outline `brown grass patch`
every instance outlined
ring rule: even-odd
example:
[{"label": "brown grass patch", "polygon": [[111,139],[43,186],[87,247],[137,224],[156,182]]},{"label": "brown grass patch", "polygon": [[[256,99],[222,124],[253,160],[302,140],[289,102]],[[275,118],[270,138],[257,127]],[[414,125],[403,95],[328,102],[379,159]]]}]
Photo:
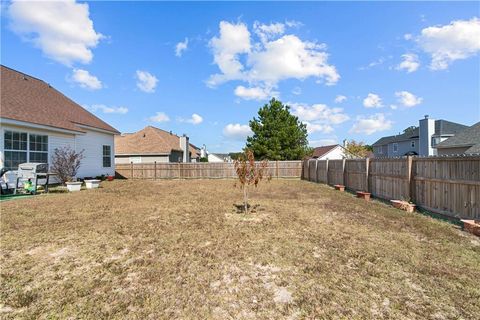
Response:
[{"label": "brown grass patch", "polygon": [[378,202],[364,202],[347,193],[336,192],[325,186],[297,180],[270,181],[251,193],[251,205],[257,207],[251,215],[239,213],[234,205],[241,203],[242,195],[231,180],[210,180],[172,181],[124,181],[104,182],[101,189],[69,194],[50,194],[1,204],[1,264],[0,318],[137,318],[170,319],[174,318],[261,319],[362,318],[447,319],[456,318],[473,319],[480,314],[480,247],[475,237],[461,232],[452,225],[417,214],[405,213]]}]

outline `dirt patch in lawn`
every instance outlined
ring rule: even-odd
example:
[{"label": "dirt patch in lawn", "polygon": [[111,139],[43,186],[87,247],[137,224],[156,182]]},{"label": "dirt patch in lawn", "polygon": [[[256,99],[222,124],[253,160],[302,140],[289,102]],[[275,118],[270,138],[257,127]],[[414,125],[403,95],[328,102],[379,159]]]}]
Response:
[{"label": "dirt patch in lawn", "polygon": [[296,180],[273,180],[252,191],[250,199],[255,212],[249,215],[239,212],[235,205],[241,204],[242,196],[232,180],[124,181],[102,182],[102,188],[74,193],[42,195],[19,201],[1,202],[1,267],[0,318],[45,318],[248,319],[375,318],[431,319],[476,318],[480,312],[480,250],[477,238],[462,232],[450,224],[417,214],[409,214],[374,201],[367,203],[348,193],[340,193],[322,185]]}]

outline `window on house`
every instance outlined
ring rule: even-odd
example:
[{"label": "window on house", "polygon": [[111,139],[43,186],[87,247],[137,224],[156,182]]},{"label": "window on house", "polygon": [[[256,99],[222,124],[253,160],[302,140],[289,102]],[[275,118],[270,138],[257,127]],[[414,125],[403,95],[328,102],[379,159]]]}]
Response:
[{"label": "window on house", "polygon": [[394,153],[398,152],[398,145],[399,144],[395,143],[393,145],[393,152],[396,152]]},{"label": "window on house", "polygon": [[377,148],[377,150],[379,154],[383,154],[383,147],[381,146]]},{"label": "window on house", "polygon": [[109,145],[103,145],[103,167],[111,167],[111,146]]},{"label": "window on house", "polygon": [[29,137],[29,162],[35,162],[48,163],[48,136],[44,135],[30,134]]},{"label": "window on house", "polygon": [[415,141],[411,141],[411,148],[415,148]]},{"label": "window on house", "polygon": [[6,169],[12,170],[16,170],[19,164],[27,162],[28,137],[26,132],[5,131],[4,136],[4,165]]},{"label": "window on house", "polygon": [[431,143],[432,147],[433,147],[440,143],[441,141],[441,137],[432,137],[432,141]]}]

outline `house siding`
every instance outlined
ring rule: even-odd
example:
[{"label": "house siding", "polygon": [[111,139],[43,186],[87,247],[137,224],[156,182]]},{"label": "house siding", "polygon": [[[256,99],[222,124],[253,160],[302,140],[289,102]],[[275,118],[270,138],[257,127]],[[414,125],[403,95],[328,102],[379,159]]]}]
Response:
[{"label": "house siding", "polygon": [[[114,164],[114,134],[105,133],[94,130],[86,129],[86,133],[77,135],[75,139],[75,150],[79,152],[83,151],[84,158],[81,163],[81,166],[78,173],[78,177],[93,177],[104,174],[105,175],[114,175],[115,171]],[[111,149],[111,167],[103,167],[103,145],[108,145]]]},{"label": "house siding", "polygon": [[463,154],[472,146],[467,146],[469,147],[461,147],[443,148],[438,148],[437,151],[438,155],[454,155]]},{"label": "house siding", "polygon": [[139,163],[155,163],[153,162],[162,163],[168,163],[170,159],[169,160],[169,155],[161,155],[153,156],[145,155],[137,156],[131,155],[133,156],[125,155],[116,155],[115,158],[115,163],[118,164],[130,164],[132,160],[130,159],[133,158],[137,158],[141,159]]},{"label": "house siding", "polygon": [[321,160],[325,160],[328,159],[332,160],[337,159],[341,159],[345,158],[345,154],[343,148],[339,146],[335,147],[335,148],[324,155],[321,157],[317,159]]},{"label": "house siding", "polygon": [[[10,130],[35,134],[48,135],[48,161],[51,165],[55,149],[68,146],[79,152],[84,149],[84,158],[81,162],[81,166],[78,173],[77,177],[82,178],[88,176],[95,176],[103,174],[114,175],[114,169],[113,155],[114,149],[114,138],[113,134],[103,133],[91,130],[86,130],[86,133],[81,135],[73,134],[61,133],[54,130],[34,128],[30,128],[26,126],[21,126],[2,124],[0,138],[0,166],[4,166],[4,134],[6,130]],[[110,145],[112,150],[111,161],[112,166],[109,168],[103,168],[103,145]]]}]

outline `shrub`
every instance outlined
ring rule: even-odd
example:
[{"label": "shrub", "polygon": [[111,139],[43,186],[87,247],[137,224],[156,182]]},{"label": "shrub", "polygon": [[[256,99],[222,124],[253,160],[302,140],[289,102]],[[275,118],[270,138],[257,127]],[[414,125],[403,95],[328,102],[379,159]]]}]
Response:
[{"label": "shrub", "polygon": [[83,154],[83,150],[78,153],[74,150],[67,146],[60,148],[55,148],[52,160],[51,171],[57,174],[58,177],[64,185],[67,182],[72,181],[77,174],[81,164],[81,160],[84,158]]},{"label": "shrub", "polygon": [[234,166],[238,179],[236,186],[238,182],[239,183],[244,195],[244,207],[245,213],[248,213],[248,187],[252,184],[255,188],[262,181],[264,177],[271,178],[267,173],[268,160],[265,160],[256,164],[253,152],[250,150],[246,150],[244,154],[234,161]]}]

